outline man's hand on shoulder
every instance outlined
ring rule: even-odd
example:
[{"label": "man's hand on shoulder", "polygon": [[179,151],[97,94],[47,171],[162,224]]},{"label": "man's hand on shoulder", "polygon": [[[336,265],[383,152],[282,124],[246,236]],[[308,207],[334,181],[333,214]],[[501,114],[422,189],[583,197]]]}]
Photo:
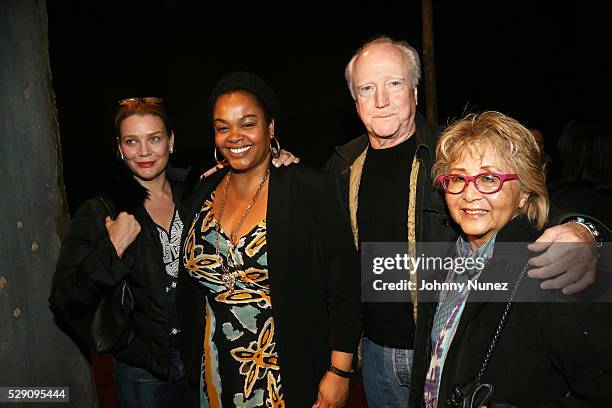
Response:
[{"label": "man's hand on shoulder", "polygon": [[594,245],[594,239],[588,230],[579,224],[571,222],[549,228],[533,243],[528,246],[529,250],[541,253],[528,261],[533,268],[527,273],[531,277],[545,280],[540,284],[542,289],[561,289],[564,294],[571,294],[579,292],[590,286],[595,281],[597,262],[597,251]]}]

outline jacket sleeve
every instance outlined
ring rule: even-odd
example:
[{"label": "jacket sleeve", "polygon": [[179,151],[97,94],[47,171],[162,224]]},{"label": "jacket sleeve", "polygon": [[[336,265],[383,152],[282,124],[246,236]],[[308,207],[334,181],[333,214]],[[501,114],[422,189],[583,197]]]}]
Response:
[{"label": "jacket sleeve", "polygon": [[550,207],[548,219],[546,227],[550,227],[563,224],[578,217],[582,217],[588,222],[593,223],[596,227],[599,234],[598,238],[603,241],[610,241],[612,236],[611,226],[607,225],[602,221],[588,214],[585,214],[573,208],[561,205],[561,203],[555,203],[553,202]]},{"label": "jacket sleeve", "polygon": [[49,301],[54,312],[67,321],[73,322],[92,313],[102,296],[129,274],[131,266],[125,255],[123,260],[119,258],[104,226],[105,212],[98,213],[94,211],[93,200],[89,200],[79,209],[71,221],[69,229],[62,243],[54,277],[52,283],[52,289]]},{"label": "jacket sleeve", "polygon": [[[566,303],[549,303],[542,309],[547,312],[541,316],[544,336],[549,347],[549,355],[552,363],[562,372],[569,389],[566,395],[556,401],[537,406],[537,408],[581,408],[612,407],[612,349],[609,342],[612,337],[612,326],[609,321],[612,310],[609,303],[601,302],[597,303],[573,302]],[[503,406],[506,404],[493,404],[493,407]]]},{"label": "jacket sleeve", "polygon": [[321,237],[325,259],[328,266],[327,271],[328,282],[327,286],[329,303],[330,325],[330,337],[329,344],[331,349],[351,353],[355,352],[361,335],[363,310],[360,298],[360,265],[349,224],[348,215],[343,209],[338,186],[339,181],[336,177],[326,176],[326,181],[322,192],[318,188],[315,213],[316,220],[324,229]]},{"label": "jacket sleeve", "polygon": [[565,375],[571,391],[554,405],[560,407],[579,407],[612,406],[612,349],[609,342],[612,337],[612,325],[609,320],[612,310],[610,303],[604,302],[571,302],[565,303],[550,304],[551,340],[552,348],[551,353],[562,369]]}]

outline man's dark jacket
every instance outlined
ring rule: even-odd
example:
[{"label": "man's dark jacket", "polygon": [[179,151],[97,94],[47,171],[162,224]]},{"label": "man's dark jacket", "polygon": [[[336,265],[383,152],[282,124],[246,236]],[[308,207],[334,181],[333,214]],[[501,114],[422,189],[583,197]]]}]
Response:
[{"label": "man's dark jacket", "polygon": [[[456,240],[457,236],[452,220],[449,215],[443,196],[440,191],[434,188],[431,176],[432,165],[435,161],[435,147],[442,131],[441,127],[429,124],[422,115],[417,112],[415,117],[416,131],[413,136],[416,140],[416,157],[419,163],[416,197],[416,221],[415,232],[416,242],[443,242]],[[324,170],[329,173],[341,177],[343,203],[347,211],[349,207],[349,182],[352,165],[356,159],[369,145],[368,135],[364,134],[342,146],[336,147],[335,151],[324,166]],[[402,177],[409,183],[410,174],[389,174],[389,177]],[[407,160],[412,161],[412,157]]]}]

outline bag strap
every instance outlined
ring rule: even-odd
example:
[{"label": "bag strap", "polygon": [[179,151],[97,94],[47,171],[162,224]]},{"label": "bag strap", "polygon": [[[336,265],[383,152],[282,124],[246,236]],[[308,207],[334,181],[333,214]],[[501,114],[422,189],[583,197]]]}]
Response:
[{"label": "bag strap", "polygon": [[101,196],[96,197],[102,204],[106,209],[111,219],[115,220],[117,217],[117,215],[113,205],[104,195],[99,195]]},{"label": "bag strap", "polygon": [[505,306],[504,310],[501,317],[483,360],[480,368],[476,377],[476,383],[479,385],[489,365],[493,352],[497,345],[513,305],[513,304],[518,288],[522,281],[527,271],[528,264],[525,264],[524,268],[515,283],[509,299]]}]

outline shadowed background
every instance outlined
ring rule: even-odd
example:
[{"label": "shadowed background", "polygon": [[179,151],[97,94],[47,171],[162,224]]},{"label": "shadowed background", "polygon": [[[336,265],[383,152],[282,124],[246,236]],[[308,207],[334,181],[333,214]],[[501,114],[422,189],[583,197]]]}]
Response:
[{"label": "shadowed background", "polygon": [[[295,10],[267,9],[255,5],[212,9],[196,1],[153,0],[145,2],[48,2],[51,69],[58,111],[66,187],[71,210],[98,191],[98,178],[115,155],[113,117],[118,99],[137,96],[164,96],[177,134],[175,164],[206,166],[212,162],[212,130],[207,113],[207,97],[215,82],[225,73],[236,70],[251,70],[266,79],[278,93],[282,104],[278,135],[282,145],[313,166],[320,166],[336,146],[364,132],[344,81],[344,66],[357,47],[372,36],[383,33],[409,42],[422,54],[420,2],[380,3],[381,10],[366,8],[339,14],[304,9],[298,3]],[[466,113],[495,108],[544,131],[547,152],[553,157],[557,136],[565,124],[580,113],[609,113],[612,106],[609,52],[612,40],[599,6],[589,2],[548,5],[537,2],[474,2],[438,2],[434,4],[435,47],[439,116],[441,124]],[[419,110],[425,112],[425,92],[421,83]]]}]

